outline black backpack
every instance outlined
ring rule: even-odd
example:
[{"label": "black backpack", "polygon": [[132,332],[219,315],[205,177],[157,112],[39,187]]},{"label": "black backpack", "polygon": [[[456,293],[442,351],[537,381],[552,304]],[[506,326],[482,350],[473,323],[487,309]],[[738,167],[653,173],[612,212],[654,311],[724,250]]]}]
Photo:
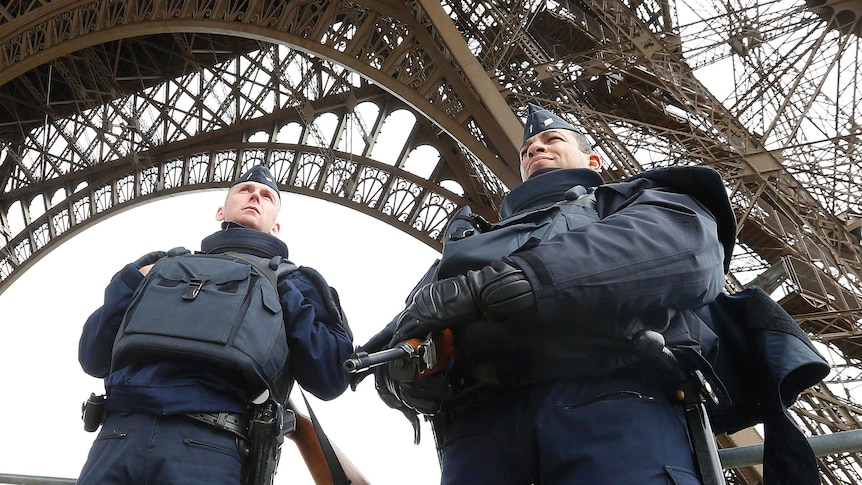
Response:
[{"label": "black backpack", "polygon": [[[279,256],[269,259],[233,252],[214,254],[191,253],[183,248],[177,248],[155,263],[134,294],[115,339],[112,357],[112,371],[128,365],[169,360],[190,360],[209,363],[221,368],[239,372],[253,388],[278,390],[277,395],[286,396],[292,380],[285,384],[280,379],[288,374],[288,348],[278,286],[281,276],[300,268]],[[319,291],[332,300],[327,305],[334,316],[346,326],[335,291],[326,286]],[[315,284],[325,283],[315,270],[302,268]]]}]

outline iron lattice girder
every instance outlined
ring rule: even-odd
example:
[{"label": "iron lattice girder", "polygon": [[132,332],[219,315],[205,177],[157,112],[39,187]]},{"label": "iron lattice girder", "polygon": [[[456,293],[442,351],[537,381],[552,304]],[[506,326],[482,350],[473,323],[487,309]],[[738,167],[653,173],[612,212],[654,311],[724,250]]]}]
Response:
[{"label": "iron lattice girder", "polygon": [[470,86],[448,56],[447,49],[427,26],[416,19],[421,16],[410,3],[297,1],[286,3],[258,1],[242,2],[139,2],[135,0],[123,0],[115,2],[53,2],[6,25],[0,38],[0,86],[56,57],[122,37],[128,43],[133,36],[174,30],[216,33],[227,31],[239,36],[261,38],[273,42],[281,42],[332,60],[368,77],[430,118],[491,167],[504,182],[511,186],[518,182],[517,148],[496,119],[488,115]]},{"label": "iron lattice girder", "polygon": [[[66,188],[67,198],[52,206],[40,217],[32,219],[20,233],[8,239],[5,261],[0,261],[0,289],[6,288],[18,275],[61,241],[100,219],[126,207],[164,195],[204,188],[226,187],[250,163],[265,163],[271,166],[282,190],[329,200],[381,219],[433,247],[439,247],[443,228],[456,209],[470,201],[482,214],[494,213],[494,206],[483,202],[484,194],[467,184],[464,198],[442,188],[440,184],[444,179],[471,180],[464,176],[464,169],[471,163],[450,139],[439,137],[433,126],[420,119],[404,146],[404,153],[424,144],[440,147],[441,159],[427,180],[395,166],[332,148],[340,142],[333,136],[330,146],[248,142],[250,135],[268,132],[267,139],[274,140],[282,127],[293,123],[302,126],[307,139],[311,120],[319,113],[337,114],[342,121],[352,113],[351,107],[363,102],[381,103],[380,120],[405,105],[371,85],[364,85],[348,96],[343,93],[304,103],[301,108],[291,107],[229,126],[214,133],[203,133],[148,151],[136,152],[137,164],[130,163],[129,157],[122,157],[17,189],[0,195],[0,207],[6,209],[15,200],[28,201],[37,196],[49,201],[56,191]],[[85,187],[76,192],[69,187]]]},{"label": "iron lattice girder", "polygon": [[[696,79],[681,56],[679,42],[670,25],[647,25],[622,2],[608,0],[579,2],[583,10],[566,1],[567,7],[589,17],[592,22],[569,22],[570,30],[581,32],[581,39],[594,39],[587,52],[570,54],[570,60],[584,62],[574,72],[571,65],[552,58],[529,38],[523,37],[509,46],[509,56],[521,63],[526,59],[534,65],[537,77],[509,88],[519,100],[533,99],[540,103],[555,98],[560,110],[573,112],[580,123],[588,127],[600,118],[623,136],[640,128],[671,142],[669,147],[684,153],[673,161],[709,165],[718,170],[729,182],[742,178],[746,183],[733,186],[739,196],[734,198],[736,213],[751,223],[769,226],[777,224],[752,213],[754,205],[774,207],[766,214],[788,214],[797,232],[788,240],[787,233],[776,233],[769,246],[783,248],[781,254],[800,254],[809,260],[812,256],[806,248],[816,244],[833,250],[821,251],[808,269],[841,286],[838,277],[822,268],[835,268],[843,275],[853,275],[853,281],[861,281],[862,255],[857,238],[849,234],[845,223],[823,208],[784,167],[780,155],[766,150],[760,137],[753,134]],[[609,82],[610,104],[596,104],[595,90],[587,97],[577,75],[588,73],[590,77]],[[523,14],[488,9],[504,16],[491,25],[512,28],[508,17],[527,18]],[[688,117],[684,120],[671,116],[665,108],[670,105],[685,108]],[[546,24],[538,21],[529,30],[541,37]],[[602,138],[613,138],[615,134],[596,127],[587,131],[598,132]],[[498,57],[482,58],[488,68],[499,64]],[[619,104],[622,99],[633,101],[641,98],[642,103]],[[793,244],[796,237],[811,241],[806,244]],[[858,287],[854,296],[854,308],[858,308]],[[597,25],[601,26],[602,39],[596,37]],[[556,26],[549,34],[559,35],[560,27]],[[668,18],[664,15],[652,15],[650,19]],[[628,141],[604,141],[626,145]],[[828,309],[845,309],[828,304]],[[620,129],[613,125],[622,123],[626,125]],[[767,261],[777,261],[767,255]]]},{"label": "iron lattice girder", "polygon": [[[466,147],[476,149],[494,164],[499,163],[477,139],[494,140],[504,146],[511,143],[506,137],[486,136],[476,118],[486,117],[485,126],[491,136],[503,131],[480,109],[471,109],[472,94],[449,63],[444,49],[437,45],[439,52],[433,51],[430,34],[415,25],[399,24],[395,18],[354,5],[344,12],[334,3],[317,13],[316,2],[297,2],[288,10],[269,13],[276,17],[258,17],[262,24],[289,25],[321,42],[316,49],[336,57],[341,56],[349,62],[354,57],[370,56],[353,63],[357,70],[368,72],[367,66],[375,64],[374,58],[387,59],[379,68],[386,79],[398,79],[406,85],[395,84],[402,98],[441,107],[437,114],[444,118],[442,126],[451,132],[461,130]],[[115,42],[116,54],[110,53],[120,66],[121,49],[135,51],[134,42],[139,40],[138,50],[145,52],[155,44],[165,51],[171,47],[164,37],[122,38],[123,43],[116,42],[106,33],[112,26],[123,27],[122,33],[113,32],[109,35],[128,35],[149,19],[181,18],[189,22],[201,22],[208,31],[216,23],[231,19],[238,21],[262,5],[256,2],[235,6],[220,4],[224,10],[205,10],[212,5],[187,3],[178,11],[165,4],[145,6],[168,9],[159,15],[134,9],[141,7],[128,1],[122,9],[117,5],[69,3],[63,5],[51,4],[42,9],[40,18],[56,16],[51,22],[36,22],[28,15],[6,27],[0,53],[12,54],[0,57],[0,85],[8,85],[14,75],[32,63],[34,71],[45,57],[62,55],[82,42]],[[185,145],[192,136],[183,121],[174,122],[176,97],[168,98],[166,93],[163,107],[158,109],[161,122],[152,124],[144,133],[139,130],[140,104],[117,107],[103,117],[101,126],[95,126],[87,116],[83,121],[85,130],[94,132],[99,140],[64,163],[56,164],[50,151],[19,124],[17,128],[25,143],[7,151],[7,157],[0,169],[0,181],[10,189],[4,211],[12,197],[20,197],[27,204],[38,191],[46,200],[60,188],[71,194],[81,182],[104,170],[117,170],[103,165],[100,160],[126,157],[119,145],[120,137],[110,140],[103,134],[105,123],[112,126],[114,117],[127,126],[121,135],[140,135],[129,162],[138,169],[150,163],[158,163],[167,142],[167,133],[174,133],[170,144]],[[479,161],[468,153],[457,163],[448,163],[449,170],[438,172],[438,177],[453,173],[460,180],[475,210],[493,218],[494,199],[499,197],[501,188],[489,172],[485,173]],[[355,35],[351,51],[342,45],[346,57],[339,52],[326,52],[326,48],[335,49],[346,35],[331,35],[327,26],[337,23],[342,29],[348,18],[359,19],[358,14],[366,15],[361,23],[366,30]],[[76,81],[74,70],[66,70],[61,78],[75,88],[56,102],[61,104],[68,100],[80,108],[90,106],[92,100],[81,98],[86,94],[81,82]],[[29,250],[25,252],[19,242],[17,255],[9,252],[9,260],[16,269],[20,267],[22,254],[30,253],[36,255],[40,247],[47,247],[41,237],[33,236],[32,221],[26,230]],[[74,153],[82,138],[81,131],[64,120],[55,120],[55,129]],[[219,50],[214,46],[231,44],[218,40],[212,43],[212,59],[249,50],[255,47],[247,42]],[[24,147],[38,151],[43,165],[28,167],[22,165],[16,154]],[[195,61],[205,55],[193,56],[189,50],[200,42],[185,42],[176,34],[171,35],[182,50],[178,56],[184,62]],[[431,137],[446,148],[446,160],[464,150],[447,138]],[[392,27],[405,38],[394,47],[380,39],[392,35]],[[217,121],[223,106],[212,109],[202,106],[199,111]],[[168,63],[168,72],[177,75],[190,68],[180,63]],[[52,120],[49,89],[43,85],[46,112]],[[136,71],[116,70],[115,78],[133,78]],[[141,86],[151,84],[158,76],[140,77]],[[496,172],[513,181],[513,169],[500,170]],[[210,129],[226,129],[230,124],[217,122]],[[456,86],[448,85],[442,74],[448,73]],[[431,124],[423,122],[424,133],[430,133]],[[401,59],[405,65],[393,64],[391,59]],[[248,7],[248,13],[237,12],[238,7]],[[429,100],[414,98],[419,91]],[[242,90],[235,90],[236,98],[244,97]],[[203,27],[184,25],[191,31]],[[129,59],[143,59],[140,55],[129,55]],[[199,71],[202,65],[193,66],[190,70]],[[259,101],[246,98],[252,106]],[[313,9],[316,15],[303,16]],[[398,11],[400,15],[409,20],[404,11]],[[463,92],[460,96],[454,91],[456,87]],[[245,73],[221,73],[240,76]],[[315,79],[308,75],[303,82]],[[216,68],[214,63],[203,67]],[[514,149],[502,152],[515,154]],[[25,238],[15,237],[17,243]],[[161,25],[149,29],[157,30]]]}]

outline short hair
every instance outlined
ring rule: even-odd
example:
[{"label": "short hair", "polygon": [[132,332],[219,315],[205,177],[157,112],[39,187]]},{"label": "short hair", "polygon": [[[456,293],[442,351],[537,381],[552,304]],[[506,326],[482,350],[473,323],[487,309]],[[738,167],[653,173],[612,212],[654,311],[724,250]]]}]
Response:
[{"label": "short hair", "polygon": [[576,131],[572,130],[568,130],[574,137],[577,143],[578,149],[584,153],[588,154],[593,153],[593,146],[583,133]]}]

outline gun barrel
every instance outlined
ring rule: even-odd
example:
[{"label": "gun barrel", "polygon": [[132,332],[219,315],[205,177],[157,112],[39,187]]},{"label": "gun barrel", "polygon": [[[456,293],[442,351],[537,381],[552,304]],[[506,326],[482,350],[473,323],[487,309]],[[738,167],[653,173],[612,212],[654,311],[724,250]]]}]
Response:
[{"label": "gun barrel", "polygon": [[405,345],[399,345],[393,348],[371,353],[358,352],[344,362],[342,367],[349,373],[357,373],[363,370],[395,360],[411,357],[416,350],[408,344]]}]

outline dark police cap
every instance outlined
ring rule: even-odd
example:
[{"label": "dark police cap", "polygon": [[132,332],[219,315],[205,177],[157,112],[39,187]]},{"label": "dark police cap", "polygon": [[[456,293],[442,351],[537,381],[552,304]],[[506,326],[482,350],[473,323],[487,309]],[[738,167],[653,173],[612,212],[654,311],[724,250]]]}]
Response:
[{"label": "dark police cap", "polygon": [[275,179],[268,168],[258,164],[247,171],[234,181],[231,185],[231,187],[240,183],[251,181],[263,184],[273,189],[280,196],[280,192]]},{"label": "dark police cap", "polygon": [[580,133],[582,132],[569,123],[553,113],[530,102],[528,105],[529,109],[523,136],[522,145],[531,137],[543,131],[554,129],[564,129]]}]

